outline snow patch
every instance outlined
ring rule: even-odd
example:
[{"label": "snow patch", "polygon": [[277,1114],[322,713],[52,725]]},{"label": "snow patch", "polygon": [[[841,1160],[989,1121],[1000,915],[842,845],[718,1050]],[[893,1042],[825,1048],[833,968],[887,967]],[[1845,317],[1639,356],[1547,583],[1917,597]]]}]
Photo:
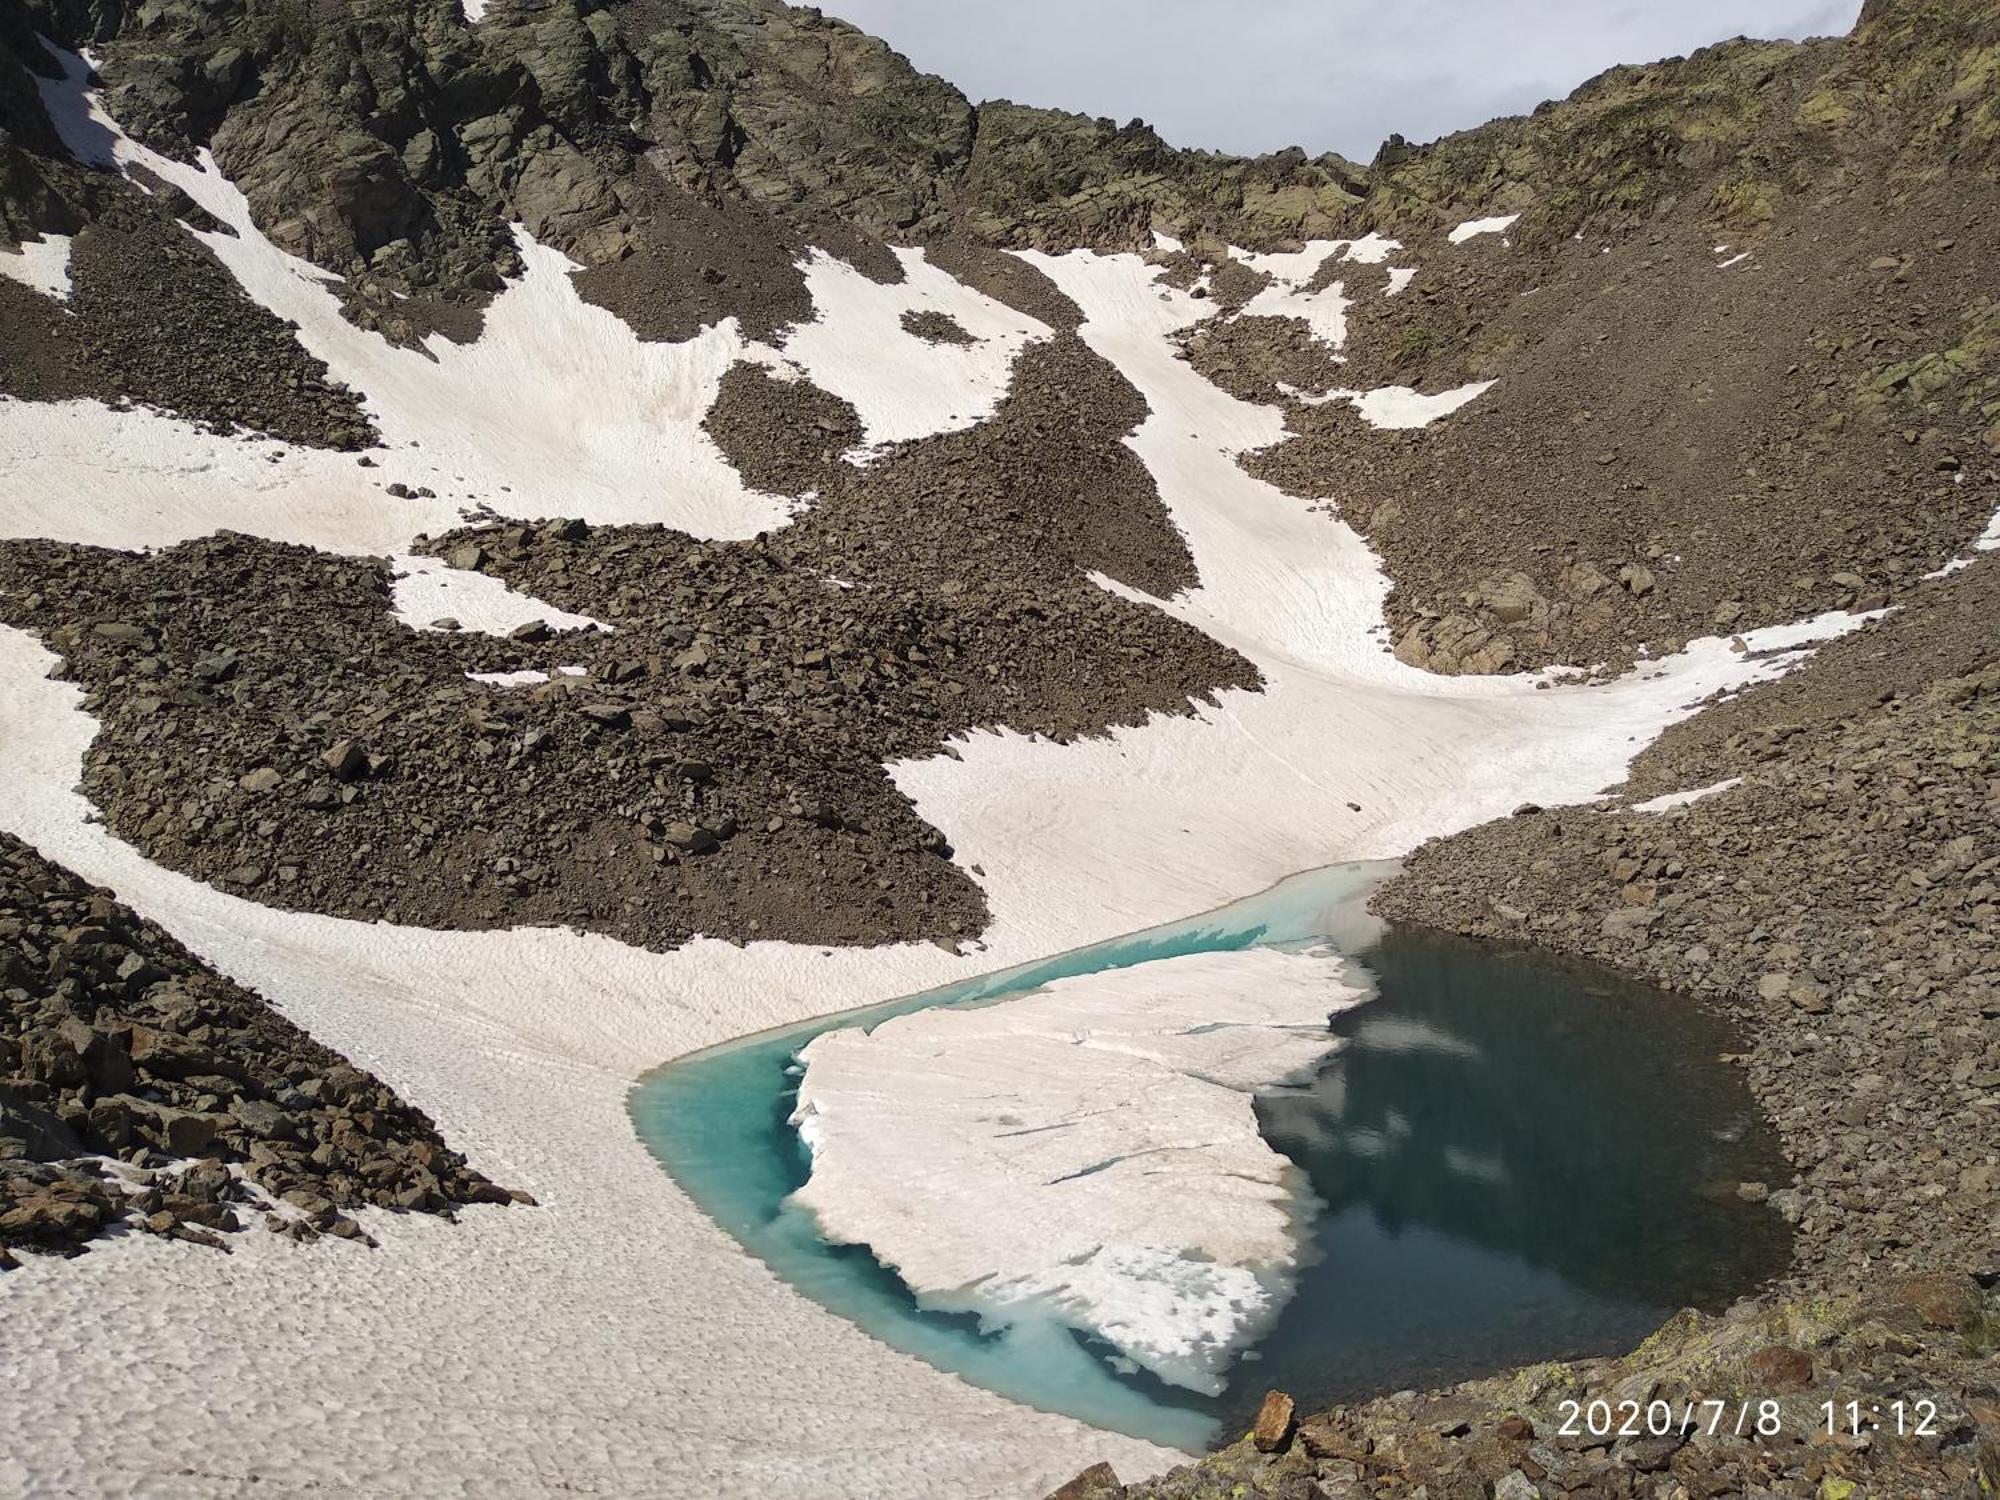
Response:
[{"label": "snow patch", "polygon": [[404,554],[392,559],[399,572],[393,583],[394,613],[403,623],[417,630],[433,630],[438,619],[454,619],[461,629],[504,636],[521,626],[540,620],[556,630],[612,630],[610,626],[591,617],[559,610],[509,588],[502,580],[482,573],[454,569],[435,557]]},{"label": "snow patch", "polygon": [[1489,379],[1433,394],[1424,394],[1406,386],[1386,386],[1363,391],[1336,388],[1320,394],[1309,394],[1280,381],[1280,393],[1307,404],[1318,405],[1336,401],[1349,401],[1372,426],[1388,429],[1422,428],[1470,403],[1498,382]]},{"label": "snow patch", "polygon": [[485,685],[503,688],[544,684],[551,680],[548,673],[533,669],[523,669],[514,671],[466,673],[468,680]]},{"label": "snow patch", "polygon": [[1337,351],[1347,338],[1346,311],[1351,304],[1342,282],[1335,281],[1313,292],[1305,290],[1331,259],[1361,264],[1380,264],[1401,244],[1373,232],[1358,240],[1311,240],[1300,251],[1252,253],[1230,246],[1229,255],[1272,280],[1241,309],[1244,316],[1298,317],[1306,322],[1318,338]]},{"label": "snow patch", "polygon": [[[1026,344],[1050,336],[1048,326],[974,290],[930,264],[921,249],[897,249],[906,279],[899,285],[880,284],[837,258],[815,250],[801,265],[815,309],[815,320],[792,327],[784,337],[782,356],[826,390],[852,403],[864,424],[866,444],[874,446],[968,428],[991,416],[1008,389],[1015,361]],[[933,343],[908,332],[901,324],[906,312],[939,311],[951,317],[976,341],[971,344]]]},{"label": "snow patch", "polygon": [[1275,281],[1257,293],[1241,310],[1243,316],[1297,317],[1305,321],[1315,336],[1336,351],[1344,345],[1347,333],[1346,314],[1350,305],[1342,282],[1336,281],[1310,294],[1281,282]]},{"label": "snow patch", "polygon": [[1986,529],[1971,545],[1971,554],[1956,558],[1924,576],[1926,580],[1934,580],[1946,577],[1971,566],[1977,559],[1977,554],[2000,550],[2000,512],[1996,512]]},{"label": "snow patch", "polygon": [[1385,291],[1385,296],[1394,296],[1399,294],[1409,286],[1418,273],[1418,268],[1409,267],[1407,268],[1390,268],[1388,275],[1388,284]]},{"label": "snow patch", "polygon": [[[540,685],[553,680],[550,673],[534,669],[522,669],[510,671],[466,673],[468,680],[500,688]],[[556,677],[579,678],[589,675],[587,669],[580,666],[560,666],[554,671]]]},{"label": "snow patch", "polygon": [[38,240],[24,241],[17,246],[0,245],[0,275],[24,285],[45,296],[67,302],[72,290],[69,268],[72,238],[66,235],[46,234]]},{"label": "snow patch", "polygon": [[1659,814],[1694,803],[1730,790],[1742,783],[1743,778],[1738,775],[1704,787],[1660,795],[1631,805],[1628,811],[1645,814]]},{"label": "snow patch", "polygon": [[1501,233],[1509,228],[1522,216],[1518,213],[1482,218],[1465,221],[1454,228],[1448,235],[1449,244],[1458,245],[1478,236],[1491,233]]}]

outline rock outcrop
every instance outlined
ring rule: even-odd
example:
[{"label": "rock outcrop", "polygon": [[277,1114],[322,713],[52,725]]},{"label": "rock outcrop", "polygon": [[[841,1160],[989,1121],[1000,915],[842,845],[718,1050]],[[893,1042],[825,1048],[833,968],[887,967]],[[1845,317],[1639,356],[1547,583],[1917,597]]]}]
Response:
[{"label": "rock outcrop", "polygon": [[75,1254],[109,1231],[142,1231],[226,1250],[225,1236],[256,1224],[300,1239],[325,1234],[366,1239],[353,1213],[364,1206],[451,1216],[463,1204],[514,1202],[443,1143],[430,1121],[374,1078],[308,1038],[258,996],[222,977],[160,929],[10,836],[0,835],[0,1271],[16,1265],[15,1251]]}]

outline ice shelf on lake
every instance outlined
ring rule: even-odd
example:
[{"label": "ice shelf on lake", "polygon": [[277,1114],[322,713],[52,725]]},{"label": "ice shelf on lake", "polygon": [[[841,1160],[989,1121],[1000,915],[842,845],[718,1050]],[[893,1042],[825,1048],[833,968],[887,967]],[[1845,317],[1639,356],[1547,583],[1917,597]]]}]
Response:
[{"label": "ice shelf on lake", "polygon": [[1308,1079],[1336,1048],[1328,1014],[1367,997],[1366,982],[1336,952],[1263,949],[1192,954],[1056,981],[1025,997],[971,1009],[939,1008],[819,1037],[807,1047],[794,1122],[813,1153],[812,1179],[795,1197],[834,1242],[867,1244],[930,1308],[976,1312],[989,1326],[1053,1320],[1091,1335],[1165,1381],[1211,1394],[1221,1389],[1231,1358],[1268,1327],[1289,1296],[1303,1219],[1314,1207],[1295,1168],[1263,1141],[1251,1101],[1255,1091]]}]

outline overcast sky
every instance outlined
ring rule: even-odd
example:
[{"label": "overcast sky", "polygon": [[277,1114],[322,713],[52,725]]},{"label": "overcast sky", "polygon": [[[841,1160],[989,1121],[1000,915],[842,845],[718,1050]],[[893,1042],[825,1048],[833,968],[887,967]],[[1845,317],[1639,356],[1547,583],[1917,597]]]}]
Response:
[{"label": "overcast sky", "polygon": [[1002,98],[1117,118],[1143,117],[1174,144],[1252,154],[1297,144],[1315,153],[1329,148],[1365,162],[1391,131],[1417,142],[1531,108],[1615,63],[1650,61],[1740,34],[1793,37],[1845,33],[1860,11],[1859,0],[1219,0],[820,0],[821,8],[885,38],[924,70],[944,75],[975,100]]}]

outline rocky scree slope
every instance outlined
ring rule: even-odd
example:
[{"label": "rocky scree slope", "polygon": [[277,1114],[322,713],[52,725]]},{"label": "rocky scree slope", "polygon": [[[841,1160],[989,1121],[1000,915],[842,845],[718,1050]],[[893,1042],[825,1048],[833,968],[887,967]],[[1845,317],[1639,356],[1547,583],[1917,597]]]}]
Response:
[{"label": "rocky scree slope", "polygon": [[[116,834],[163,864],[278,907],[444,928],[571,924],[658,949],[701,935],[837,943],[973,940],[988,920],[979,887],[889,779],[889,762],[938,753],[955,734],[993,725],[1063,740],[1188,709],[1191,700],[1260,680],[1246,660],[1158,610],[1118,598],[1089,579],[1095,570],[1163,595],[1192,583],[1194,567],[1143,466],[1121,440],[1146,414],[1137,392],[1071,336],[1028,349],[996,415],[973,430],[905,443],[862,470],[839,459],[862,431],[853,409],[809,385],[742,366],[727,378],[708,426],[750,482],[819,498],[786,529],[744,543],[707,543],[663,527],[590,527],[575,521],[472,527],[422,544],[445,562],[612,628],[558,632],[534,622],[505,639],[399,619],[388,564],[228,534],[145,554],[31,541],[0,542],[0,620],[38,633],[102,726],[87,755],[84,786]],[[495,686],[468,676],[524,670],[548,680]]]},{"label": "rocky scree slope", "polygon": [[136,1230],[227,1250],[225,1236],[256,1223],[298,1239],[327,1234],[366,1240],[351,1211],[366,1206],[451,1216],[461,1205],[527,1200],[490,1184],[441,1140],[430,1121],[373,1078],[313,1041],[256,995],[225,979],[154,925],[8,835],[0,835],[0,1249],[0,1272],[18,1266],[17,1252],[78,1254],[98,1236]]},{"label": "rocky scree slope", "polygon": [[[1898,600],[1977,537],[2000,504],[2000,107],[1995,103],[2000,17],[1989,5],[1872,4],[1852,37],[1803,45],[1733,42],[1676,61],[1612,70],[1561,102],[1421,148],[1393,148],[1377,163],[1355,224],[1401,236],[1415,279],[1391,297],[1387,267],[1329,263],[1319,279],[1346,284],[1349,338],[1338,361],[1296,319],[1226,318],[1196,330],[1187,352],[1199,369],[1245,398],[1284,404],[1293,436],[1246,463],[1285,490],[1327,504],[1368,536],[1397,586],[1387,608],[1398,654],[1433,671],[1495,672],[1562,664],[1617,667],[1699,636]],[[1378,432],[1345,403],[1312,404],[1281,395],[1279,382],[1310,392],[1400,383],[1431,392],[1478,380],[1498,383],[1462,410],[1422,431]],[[1506,230],[1451,245],[1441,230],[1461,219],[1518,213]]]}]

